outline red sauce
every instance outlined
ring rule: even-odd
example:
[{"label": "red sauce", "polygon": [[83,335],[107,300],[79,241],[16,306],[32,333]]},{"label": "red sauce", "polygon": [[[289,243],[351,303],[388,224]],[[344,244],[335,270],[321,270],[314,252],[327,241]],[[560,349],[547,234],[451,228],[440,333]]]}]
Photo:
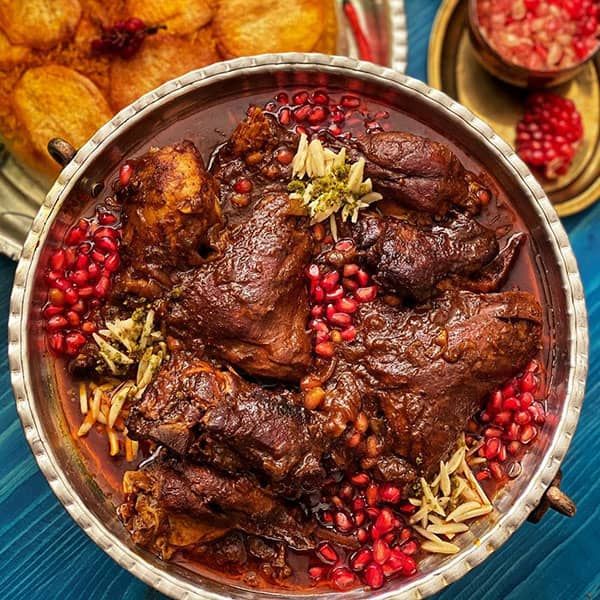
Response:
[{"label": "red sauce", "polygon": [[[84,416],[80,414],[77,384],[67,375],[64,361],[58,358],[55,364],[62,405],[69,429],[79,448],[87,468],[105,494],[111,498],[116,508],[123,499],[121,483],[124,472],[135,468],[144,457],[143,452],[134,463],[126,462],[123,456],[111,458],[108,452],[108,440],[101,427],[93,428],[84,438],[77,438],[76,433]],[[243,118],[250,102],[263,106],[277,95],[273,92],[259,97],[248,96],[206,107],[171,126],[165,126],[132,152],[132,157],[142,154],[151,146],[162,146],[185,138],[194,142],[207,162],[213,149],[227,138],[233,129]],[[482,172],[482,166],[459,146],[424,124],[384,104],[368,100],[368,114],[362,114],[359,107],[345,107],[351,112],[356,109],[356,114],[347,116],[347,123],[357,134],[373,127],[373,115],[380,115],[379,126],[386,130],[404,130],[440,141],[450,146],[466,167],[477,173]],[[495,192],[489,205],[478,218],[484,224],[496,230],[504,242],[510,233],[527,230],[507,197],[491,174],[487,173],[484,181]],[[543,298],[540,276],[532,247],[526,243],[504,289],[518,288],[532,292],[539,298]],[[316,587],[307,574],[311,561],[308,554],[288,551],[288,559],[294,574],[277,588],[260,579],[259,587],[277,590],[285,589],[296,590]],[[223,567],[207,565],[176,554],[174,561],[191,570],[223,581]],[[96,205],[103,202],[112,192],[111,185],[106,185],[104,193],[84,207],[81,216],[91,216]],[[544,326],[544,350],[539,360],[546,365],[550,361],[549,326]],[[245,586],[248,580],[244,574],[229,571],[226,575],[228,580]],[[106,179],[109,184],[118,179],[120,165],[116,165]],[[393,212],[393,207],[381,203],[384,212]],[[297,90],[285,90],[291,99]],[[204,123],[211,123],[211,129],[205,128]],[[330,589],[325,582],[318,585]]]}]

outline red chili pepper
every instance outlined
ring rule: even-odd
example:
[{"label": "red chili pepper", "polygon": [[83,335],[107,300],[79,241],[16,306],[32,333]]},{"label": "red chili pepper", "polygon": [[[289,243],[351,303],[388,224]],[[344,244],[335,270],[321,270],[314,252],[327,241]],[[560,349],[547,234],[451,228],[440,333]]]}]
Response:
[{"label": "red chili pepper", "polygon": [[356,9],[350,0],[343,0],[343,9],[352,31],[355,38],[358,49],[359,57],[364,60],[373,62],[373,54],[369,43],[362,29]]}]

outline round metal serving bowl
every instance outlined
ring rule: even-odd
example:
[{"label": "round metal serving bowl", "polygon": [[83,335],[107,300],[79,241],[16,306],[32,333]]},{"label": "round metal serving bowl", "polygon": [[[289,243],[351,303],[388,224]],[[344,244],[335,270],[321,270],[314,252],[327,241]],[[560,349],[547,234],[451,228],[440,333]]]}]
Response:
[{"label": "round metal serving bowl", "polygon": [[[210,66],[167,83],[120,112],[81,148],[61,173],[40,210],[27,239],[16,274],[11,303],[9,357],[17,406],[29,443],[42,470],[60,501],[89,536],[124,568],[165,594],[180,598],[258,598],[263,594],[195,573],[160,560],[132,544],[116,516],[112,501],[104,496],[87,470],[67,429],[58,397],[52,357],[46,350],[40,311],[46,296],[43,275],[48,256],[76,216],[78,190],[85,192],[93,181],[101,180],[152,134],[192,114],[208,103],[274,87],[319,86],[345,89],[383,102],[407,115],[416,130],[423,126],[450,140],[492,175],[513,201],[530,234],[530,245],[536,254],[551,350],[548,361],[549,420],[524,461],[524,475],[511,482],[495,501],[495,512],[459,539],[460,553],[452,557],[429,556],[421,562],[419,574],[410,579],[392,581],[376,593],[362,589],[344,593],[344,598],[417,598],[429,595],[465,574],[501,545],[518,528],[536,506],[556,474],[573,435],[583,399],[588,359],[587,325],[583,291],[576,262],[563,227],[541,187],[513,150],[482,121],[444,94],[392,70],[340,57],[291,54],[240,59]],[[299,594],[308,597],[338,598],[338,592]],[[292,594],[285,592],[263,596],[289,598]],[[196,127],[210,127],[199,119]]]}]

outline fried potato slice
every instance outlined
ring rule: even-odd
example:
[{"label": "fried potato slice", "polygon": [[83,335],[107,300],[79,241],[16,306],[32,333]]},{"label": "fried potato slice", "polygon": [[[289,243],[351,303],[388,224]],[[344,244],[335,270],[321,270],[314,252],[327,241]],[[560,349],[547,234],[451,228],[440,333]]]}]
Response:
[{"label": "fried potato slice", "polygon": [[219,50],[226,58],[265,53],[294,51],[307,52],[314,48],[323,31],[325,11],[323,0],[297,0],[293,2],[283,2],[279,0],[220,0],[214,19],[215,33]]},{"label": "fried potato slice", "polygon": [[152,25],[162,24],[167,26],[167,33],[174,34],[188,34],[206,25],[212,18],[212,10],[207,0],[127,0],[125,9],[128,16],[137,17]]},{"label": "fried potato slice", "polygon": [[327,0],[324,7],[325,13],[323,32],[312,51],[327,54],[336,54],[338,43],[337,45],[338,28],[335,0]]},{"label": "fried potato slice", "polygon": [[72,37],[81,15],[81,7],[78,0],[0,0],[0,26],[13,44],[24,45],[40,49],[48,49],[62,42],[66,42]]},{"label": "fried potato slice", "polygon": [[13,93],[13,105],[16,116],[30,145],[31,159],[45,171],[53,170],[54,165],[47,152],[47,142],[54,137],[62,137],[77,148],[84,144],[101,125],[111,118],[112,112],[105,98],[92,81],[72,69],[62,66],[52,64],[45,66],[32,68],[26,71],[18,82]]},{"label": "fried potato slice", "polygon": [[24,63],[31,56],[31,52],[29,48],[25,46],[14,45],[10,43],[9,39],[0,30],[0,69],[8,69],[20,63]]},{"label": "fried potato slice", "polygon": [[184,74],[189,71],[220,60],[215,48],[215,41],[209,28],[202,28],[189,39],[160,34],[147,39],[138,53],[132,58],[127,60],[117,59],[110,65],[110,98],[113,108],[120,109],[166,81]]}]

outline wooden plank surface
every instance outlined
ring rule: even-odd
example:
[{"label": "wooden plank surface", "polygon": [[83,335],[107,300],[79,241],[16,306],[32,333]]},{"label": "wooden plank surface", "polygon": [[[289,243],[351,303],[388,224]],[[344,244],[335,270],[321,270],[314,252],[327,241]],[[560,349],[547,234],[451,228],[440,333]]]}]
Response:
[{"label": "wooden plank surface", "polygon": [[[539,525],[525,524],[505,545],[482,565],[438,595],[439,600],[556,599],[567,600],[600,598],[600,434],[600,277],[600,208],[600,204],[565,221],[583,275],[590,320],[591,362],[586,400],[579,427],[564,465],[564,488],[578,504],[578,515],[571,520],[549,513]],[[8,302],[15,264],[0,256],[0,599],[117,599],[161,598],[158,594],[131,576],[94,545],[70,518],[53,495],[31,456],[15,411],[6,358]],[[409,74],[424,80],[428,36],[435,12],[439,4],[438,0],[406,0],[409,26]]]}]

